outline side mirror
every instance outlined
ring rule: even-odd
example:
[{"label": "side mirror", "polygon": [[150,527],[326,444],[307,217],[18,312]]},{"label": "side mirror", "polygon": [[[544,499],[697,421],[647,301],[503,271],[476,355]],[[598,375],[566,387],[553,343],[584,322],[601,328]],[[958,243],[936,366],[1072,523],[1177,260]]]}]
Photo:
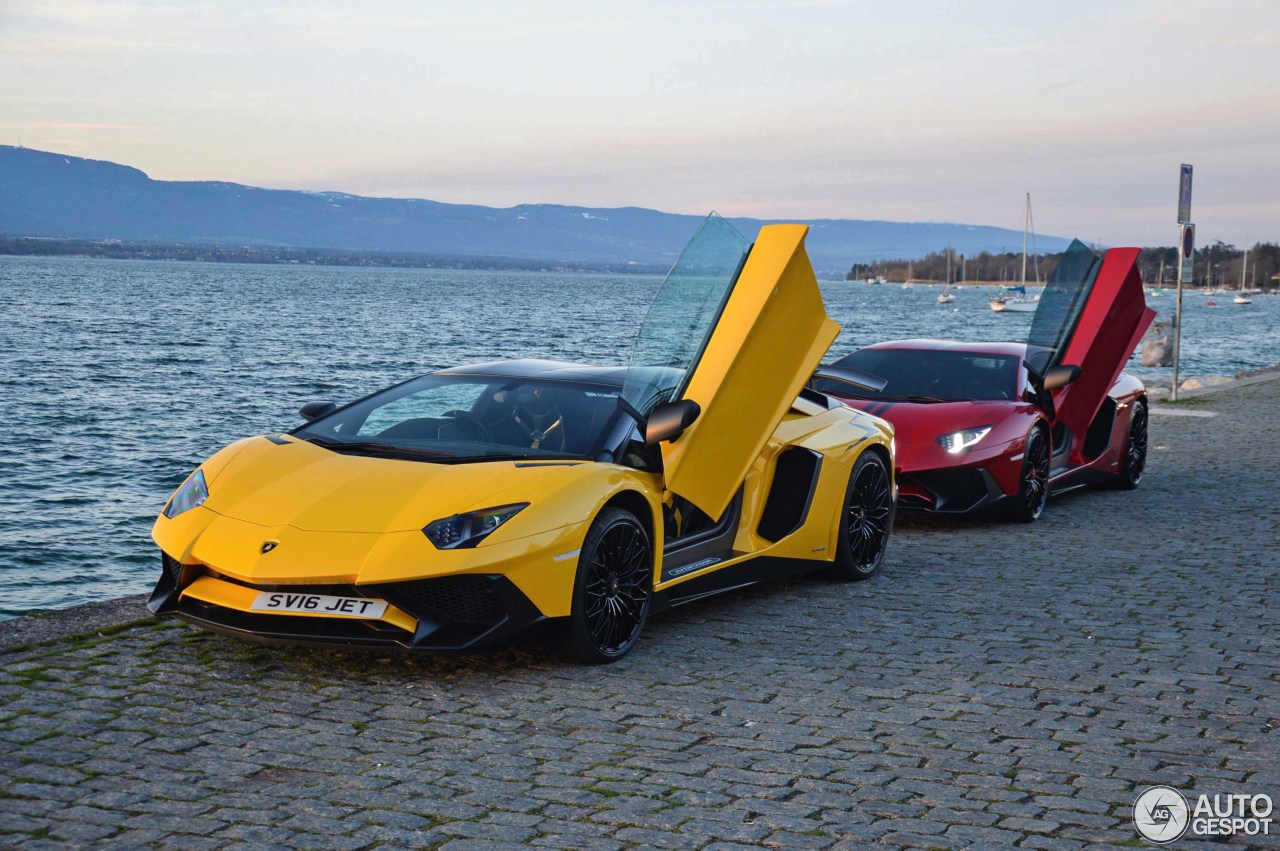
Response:
[{"label": "side mirror", "polygon": [[656,406],[649,415],[643,427],[644,439],[646,444],[652,445],[660,442],[674,440],[696,421],[701,412],[700,405],[695,401],[688,399],[682,399],[677,401],[665,403]]},{"label": "side mirror", "polygon": [[875,393],[881,392],[887,385],[887,380],[874,374],[850,368],[835,366],[824,366],[818,368],[813,374],[813,379],[823,379],[833,381],[852,386],[855,388]]},{"label": "side mirror", "polygon": [[1046,391],[1066,386],[1077,380],[1081,374],[1081,367],[1074,365],[1061,365],[1052,367],[1046,371],[1042,383]]},{"label": "side mirror", "polygon": [[337,409],[337,404],[331,401],[317,401],[304,404],[299,411],[300,416],[308,422],[313,421],[328,414]]}]

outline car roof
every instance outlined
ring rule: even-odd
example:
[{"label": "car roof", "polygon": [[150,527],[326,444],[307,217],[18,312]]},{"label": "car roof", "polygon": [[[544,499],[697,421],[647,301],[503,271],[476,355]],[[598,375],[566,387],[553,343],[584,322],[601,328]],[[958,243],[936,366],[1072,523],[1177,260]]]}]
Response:
[{"label": "car roof", "polygon": [[477,375],[509,378],[578,381],[616,386],[621,386],[624,382],[627,369],[621,366],[596,366],[544,359],[512,359],[471,364],[439,370],[433,373],[439,375]]},{"label": "car roof", "polygon": [[936,350],[1017,356],[1024,357],[1027,347],[1025,343],[998,342],[966,342],[920,338],[879,343],[864,347],[868,349]]}]

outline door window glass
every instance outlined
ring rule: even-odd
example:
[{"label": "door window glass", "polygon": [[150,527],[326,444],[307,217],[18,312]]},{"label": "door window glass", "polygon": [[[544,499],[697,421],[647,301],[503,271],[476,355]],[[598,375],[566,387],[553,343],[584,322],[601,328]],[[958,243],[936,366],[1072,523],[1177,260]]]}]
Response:
[{"label": "door window glass", "polygon": [[1028,340],[1027,364],[1041,375],[1050,367],[1059,364],[1090,294],[1101,264],[1097,255],[1079,240],[1073,240],[1050,277],[1035,311]]},{"label": "door window glass", "polygon": [[750,250],[750,243],[725,220],[713,212],[702,224],[665,279],[641,325],[623,391],[623,398],[644,415],[657,404],[678,398],[710,335]]}]

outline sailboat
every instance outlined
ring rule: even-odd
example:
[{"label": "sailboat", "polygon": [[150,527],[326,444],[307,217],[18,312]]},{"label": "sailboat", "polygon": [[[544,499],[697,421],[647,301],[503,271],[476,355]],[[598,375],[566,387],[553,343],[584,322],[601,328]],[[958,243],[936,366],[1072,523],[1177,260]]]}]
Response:
[{"label": "sailboat", "polygon": [[949,292],[952,275],[952,249],[948,246],[947,261],[946,280],[943,286],[943,292],[937,296],[937,302],[940,304],[948,304],[955,301],[955,296]]},{"label": "sailboat", "polygon": [[1252,300],[1248,296],[1245,286],[1246,272],[1248,265],[1248,247],[1246,238],[1246,244],[1242,261],[1239,292],[1233,297],[1233,303],[1239,305],[1247,305],[1252,304]]},{"label": "sailboat", "polygon": [[[1022,255],[1021,280],[1018,287],[1003,288],[1000,294],[990,300],[990,308],[996,312],[1034,312],[1038,306],[1039,295],[1028,297],[1026,287],[1027,247],[1028,237],[1032,230],[1032,218],[1030,196],[1027,192],[1024,215],[1024,243]],[[1006,290],[1016,294],[1012,296],[1006,295]],[[1039,281],[1037,264],[1037,284]]]}]

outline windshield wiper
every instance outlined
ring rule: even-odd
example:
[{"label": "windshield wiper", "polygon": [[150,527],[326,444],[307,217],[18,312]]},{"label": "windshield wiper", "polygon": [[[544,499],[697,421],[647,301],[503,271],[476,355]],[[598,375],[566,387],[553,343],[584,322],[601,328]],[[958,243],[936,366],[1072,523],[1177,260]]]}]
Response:
[{"label": "windshield wiper", "polygon": [[860,392],[842,387],[841,389],[828,391],[819,390],[815,390],[815,392],[847,398],[870,401],[878,401],[884,398],[877,395],[864,392]]},{"label": "windshield wiper", "polygon": [[501,462],[510,461],[516,462],[525,461],[539,462],[580,461],[587,460],[582,456],[566,455],[541,455],[519,454],[496,454],[494,455],[479,455],[469,457],[465,460],[480,462],[501,461]]},{"label": "windshield wiper", "polygon": [[335,440],[319,436],[307,436],[306,441],[335,450],[351,450],[357,452],[384,453],[437,458],[455,458],[454,454],[441,451],[417,447],[408,447],[369,441],[349,441]]},{"label": "windshield wiper", "polygon": [[922,403],[942,403],[950,401],[964,401],[962,400],[948,400],[926,395],[905,395],[907,396],[876,397],[878,401],[895,402]]}]

